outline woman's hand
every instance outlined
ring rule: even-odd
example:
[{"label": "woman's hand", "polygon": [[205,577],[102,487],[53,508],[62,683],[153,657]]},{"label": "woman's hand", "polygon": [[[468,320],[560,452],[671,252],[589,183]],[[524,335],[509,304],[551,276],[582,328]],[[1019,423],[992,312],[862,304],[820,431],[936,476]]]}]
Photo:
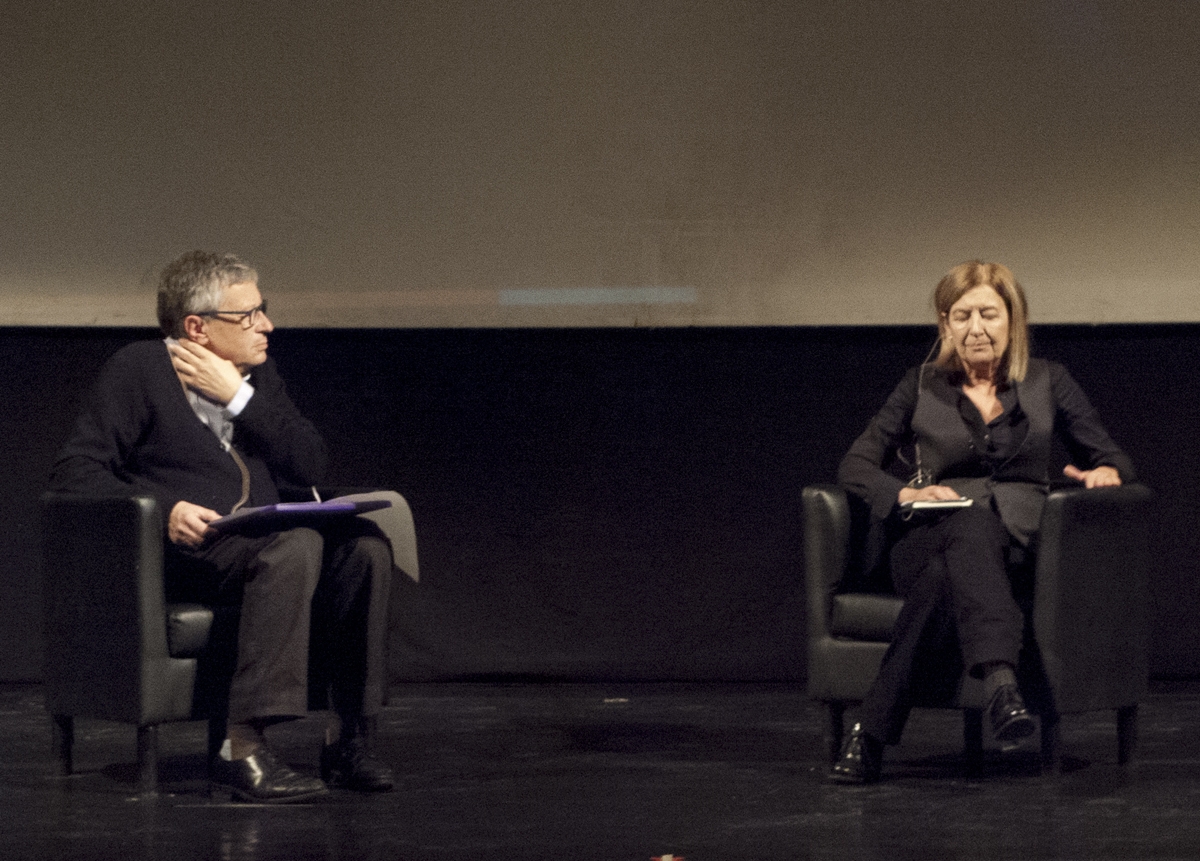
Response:
[{"label": "woman's hand", "polygon": [[916,501],[936,501],[940,500],[947,501],[957,500],[961,498],[960,494],[952,488],[939,485],[933,485],[920,488],[905,487],[900,490],[898,500],[901,504]]},{"label": "woman's hand", "polygon": [[1100,466],[1090,470],[1081,470],[1073,465],[1067,465],[1063,472],[1067,477],[1080,482],[1087,488],[1118,486],[1122,484],[1118,471],[1110,466]]}]

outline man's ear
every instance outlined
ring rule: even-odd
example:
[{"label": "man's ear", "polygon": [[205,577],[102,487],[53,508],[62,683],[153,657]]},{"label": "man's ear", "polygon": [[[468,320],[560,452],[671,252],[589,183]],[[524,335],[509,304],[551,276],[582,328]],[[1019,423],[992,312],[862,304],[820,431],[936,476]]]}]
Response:
[{"label": "man's ear", "polygon": [[189,315],[183,320],[184,334],[187,339],[204,346],[208,345],[209,340],[204,319],[197,315]]}]

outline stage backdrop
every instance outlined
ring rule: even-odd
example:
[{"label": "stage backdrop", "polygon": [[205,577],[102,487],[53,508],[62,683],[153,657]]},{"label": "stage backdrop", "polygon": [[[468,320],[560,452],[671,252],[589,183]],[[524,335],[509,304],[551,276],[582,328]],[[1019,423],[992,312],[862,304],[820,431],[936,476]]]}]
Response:
[{"label": "stage backdrop", "polygon": [[314,327],[903,324],[924,322],[928,291],[945,269],[970,256],[1004,260],[1025,280],[1040,322],[1200,321],[1200,111],[1200,66],[1194,59],[1200,4],[1170,0],[1011,0],[1005,3],[739,0],[440,0],[305,2],[290,0],[58,0],[6,4],[0,35],[0,325],[148,325],[154,272],[168,259],[194,246],[238,251],[260,267],[276,323]]}]

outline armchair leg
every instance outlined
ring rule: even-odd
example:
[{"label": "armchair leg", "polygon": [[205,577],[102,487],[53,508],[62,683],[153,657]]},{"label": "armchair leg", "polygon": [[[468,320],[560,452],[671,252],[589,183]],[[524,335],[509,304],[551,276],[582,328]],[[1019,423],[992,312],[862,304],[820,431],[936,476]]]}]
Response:
[{"label": "armchair leg", "polygon": [[207,735],[208,743],[207,758],[209,762],[218,756],[227,734],[228,725],[227,718],[223,716],[210,716],[207,721],[208,729]]},{"label": "armchair leg", "polygon": [[54,714],[52,718],[52,742],[53,754],[60,765],[60,774],[67,777],[73,773],[74,718],[70,715]]},{"label": "armchair leg", "polygon": [[1057,775],[1061,773],[1062,763],[1060,715],[1047,713],[1040,716],[1041,730],[1041,766],[1043,774],[1052,775]]},{"label": "armchair leg", "polygon": [[139,726],[137,730],[137,750],[140,790],[143,795],[152,795],[157,793],[158,771],[158,728],[156,724],[147,726]]},{"label": "armchair leg", "polygon": [[836,764],[841,751],[844,733],[844,726],[845,704],[841,702],[830,702],[828,706],[829,758],[830,765]]},{"label": "armchair leg", "polygon": [[1121,707],[1117,711],[1118,761],[1121,765],[1129,764],[1133,759],[1137,743],[1138,729],[1138,707],[1136,703],[1130,706]]},{"label": "armchair leg", "polygon": [[969,777],[980,777],[983,772],[983,709],[969,708],[964,710],[964,744],[966,772]]}]

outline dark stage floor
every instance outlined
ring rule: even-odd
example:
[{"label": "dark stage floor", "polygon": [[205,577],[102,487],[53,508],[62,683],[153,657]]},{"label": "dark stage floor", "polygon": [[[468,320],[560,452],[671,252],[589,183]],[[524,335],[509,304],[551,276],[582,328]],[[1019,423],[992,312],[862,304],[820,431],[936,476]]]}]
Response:
[{"label": "dark stage floor", "polygon": [[[275,808],[210,802],[203,777],[203,724],[175,725],[162,731],[161,795],[143,800],[135,795],[134,734],[130,727],[82,720],[77,731],[77,776],[58,777],[51,757],[48,721],[38,687],[0,687],[0,857],[48,859],[601,859],[645,861],[668,854],[694,861],[713,859],[1200,859],[1200,683],[1157,684],[1143,710],[1138,763],[1126,769],[1116,765],[1115,718],[1103,713],[1065,718],[1066,769],[1060,777],[1039,776],[1034,747],[989,752],[987,777],[968,781],[960,773],[961,724],[956,712],[917,712],[901,746],[889,752],[881,785],[843,788],[824,782],[822,714],[796,687],[748,685],[412,685],[395,691],[381,727],[380,750],[399,772],[398,791],[373,798],[340,791],[318,804]],[[314,718],[273,729],[276,746],[295,766],[314,770],[321,725]]]}]

